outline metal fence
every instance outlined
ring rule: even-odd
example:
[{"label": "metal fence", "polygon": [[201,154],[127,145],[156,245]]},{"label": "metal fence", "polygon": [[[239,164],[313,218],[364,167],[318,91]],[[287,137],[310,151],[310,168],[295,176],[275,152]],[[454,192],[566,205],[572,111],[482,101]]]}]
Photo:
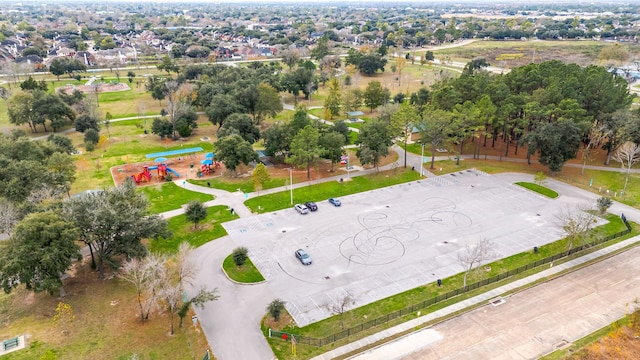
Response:
[{"label": "metal fence", "polygon": [[323,338],[316,338],[288,333],[269,329],[269,337],[277,337],[288,341],[294,335],[296,343],[298,343],[317,347],[321,347],[335,342],[347,337],[388,322],[425,308],[453,297],[502,280],[540,266],[572,255],[579,252],[631,233],[631,226],[624,215],[622,213],[621,218],[627,229],[622,231],[573,248],[569,250],[528,264],[497,275],[451,291],[426,300],[422,302],[371,320]]}]

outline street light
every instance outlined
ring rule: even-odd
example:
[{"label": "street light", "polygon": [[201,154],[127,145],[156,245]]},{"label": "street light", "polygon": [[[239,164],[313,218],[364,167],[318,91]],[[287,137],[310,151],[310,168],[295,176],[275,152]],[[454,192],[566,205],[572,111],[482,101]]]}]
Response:
[{"label": "street light", "polygon": [[290,176],[290,204],[293,205],[293,191],[292,174],[292,168],[289,168]]},{"label": "street light", "polygon": [[421,178],[423,176],[424,152],[424,143],[422,143],[421,146],[421,156],[420,163],[421,161],[420,168],[420,174]]}]

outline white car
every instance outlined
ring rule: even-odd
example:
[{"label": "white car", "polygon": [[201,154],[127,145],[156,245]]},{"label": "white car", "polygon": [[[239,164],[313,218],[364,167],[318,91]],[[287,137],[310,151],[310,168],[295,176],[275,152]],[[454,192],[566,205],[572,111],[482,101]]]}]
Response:
[{"label": "white car", "polygon": [[301,214],[306,214],[310,211],[309,210],[305,205],[301,204],[296,204],[294,207],[297,212]]}]

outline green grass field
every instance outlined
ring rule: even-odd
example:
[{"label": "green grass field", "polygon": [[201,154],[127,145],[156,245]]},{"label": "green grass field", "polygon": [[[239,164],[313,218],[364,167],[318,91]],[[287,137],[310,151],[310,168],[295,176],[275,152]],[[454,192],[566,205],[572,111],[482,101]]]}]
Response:
[{"label": "green grass field", "polygon": [[[190,179],[186,181],[197,185],[206,187],[208,182],[212,188],[233,192],[240,190],[242,192],[256,192],[255,185],[252,179],[227,177],[215,178],[204,180],[198,180]],[[284,178],[272,178],[263,185],[263,190],[284,186],[289,179]]]},{"label": "green grass field", "polygon": [[534,183],[526,182],[516,182],[515,184],[535,192],[550,198],[554,199],[558,197],[559,195],[557,192],[543,186]]},{"label": "green grass field", "polygon": [[[338,197],[402,183],[417,180],[421,177],[418,172],[405,169],[397,169],[394,174],[393,170],[362,176],[352,177],[350,181],[339,182],[335,181],[315,184],[301,188],[297,188],[293,190],[293,196],[294,204],[309,201],[313,201],[317,202],[326,200],[331,197]],[[254,212],[260,213],[274,211],[290,207],[290,191],[283,191],[277,193],[255,197],[246,201],[244,204]]]},{"label": "green grass field", "polygon": [[214,196],[197,192],[190,191],[180,187],[171,182],[166,182],[166,183],[155,185],[139,187],[138,191],[143,192],[147,197],[150,203],[150,213],[157,214],[171,210],[178,209],[192,200],[198,200],[204,203],[214,199]]},{"label": "green grass field", "polygon": [[256,283],[261,282],[265,280],[264,278],[249,258],[241,267],[236,266],[233,260],[232,254],[224,259],[222,266],[229,278],[237,282],[244,283]]},{"label": "green grass field", "polygon": [[194,247],[198,247],[210,241],[228,235],[220,223],[238,219],[238,214],[231,215],[226,206],[214,206],[207,209],[208,214],[206,218],[198,224],[198,228],[194,230],[194,224],[188,221],[185,215],[181,215],[168,219],[169,228],[173,233],[173,237],[168,239],[162,238],[156,240],[152,240],[149,244],[149,251],[163,253],[175,253],[182,242],[187,242]]}]

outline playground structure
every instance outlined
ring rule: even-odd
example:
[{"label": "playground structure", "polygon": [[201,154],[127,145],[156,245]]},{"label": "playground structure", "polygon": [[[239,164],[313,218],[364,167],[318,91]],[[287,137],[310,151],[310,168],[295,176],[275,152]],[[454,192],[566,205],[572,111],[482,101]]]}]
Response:
[{"label": "playground structure", "polygon": [[143,172],[136,174],[132,175],[131,177],[138,185],[144,180],[149,183],[151,179],[151,174],[150,170],[148,166],[144,166],[143,171]]},{"label": "playground structure", "polygon": [[198,177],[200,177],[204,175],[209,175],[215,173],[215,170],[220,168],[220,163],[213,160],[211,164],[205,164],[201,165],[201,169],[199,173],[198,172]]},{"label": "playground structure", "polygon": [[[132,179],[137,185],[149,185],[179,178],[184,179],[200,177],[204,175],[211,176],[217,169],[224,166],[220,163],[213,161],[213,153],[207,153],[200,147],[195,148],[189,148],[172,150],[144,155],[150,160],[145,162],[131,163],[128,162],[128,155],[123,158],[125,164],[111,167],[111,173],[115,184],[118,185],[122,183],[127,179]],[[195,165],[200,162],[198,166]]]}]

